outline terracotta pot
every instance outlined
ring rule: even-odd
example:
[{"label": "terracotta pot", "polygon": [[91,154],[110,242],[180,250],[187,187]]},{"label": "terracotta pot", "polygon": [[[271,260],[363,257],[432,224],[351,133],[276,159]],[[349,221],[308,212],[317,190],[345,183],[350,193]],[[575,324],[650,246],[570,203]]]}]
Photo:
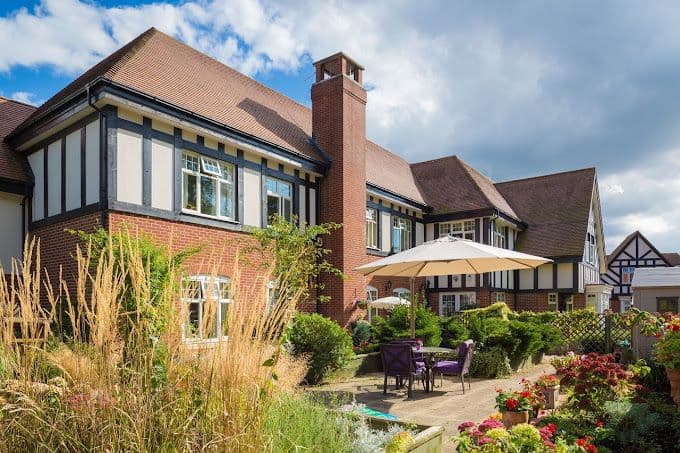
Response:
[{"label": "terracotta pot", "polygon": [[559,394],[560,386],[559,385],[545,388],[541,388],[540,391],[543,395],[545,399],[545,409],[554,409],[557,407],[559,399]]},{"label": "terracotta pot", "polygon": [[671,397],[676,404],[680,409],[680,369],[667,369],[666,371],[668,379],[670,383],[671,391]]},{"label": "terracotta pot", "polygon": [[518,424],[524,423],[528,423],[529,419],[529,411],[504,411],[502,417],[502,421],[506,428],[509,428]]}]

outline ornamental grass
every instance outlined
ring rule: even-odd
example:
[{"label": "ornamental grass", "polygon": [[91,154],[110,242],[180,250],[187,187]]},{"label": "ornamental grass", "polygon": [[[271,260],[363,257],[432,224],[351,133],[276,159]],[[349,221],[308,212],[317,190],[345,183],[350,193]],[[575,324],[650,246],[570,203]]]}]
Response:
[{"label": "ornamental grass", "polygon": [[[0,267],[0,441],[3,451],[222,451],[243,452],[271,450],[279,433],[271,430],[273,411],[282,411],[281,397],[289,404],[291,394],[306,372],[306,364],[285,354],[280,339],[303,293],[286,287],[287,277],[280,278],[279,298],[273,309],[265,303],[270,277],[265,272],[253,287],[239,286],[241,265],[235,262],[229,291],[228,320],[228,341],[189,345],[182,338],[182,321],[187,315],[180,300],[181,265],[170,256],[163,260],[166,278],[157,279],[155,258],[132,234],[122,233],[115,240],[110,236],[96,254],[92,241],[76,250],[77,284],[71,292],[60,276],[58,288],[51,287],[48,276],[41,273],[39,241],[26,242],[23,262],[13,262],[9,278]],[[206,273],[214,276],[218,261],[205,262]],[[206,330],[215,319],[208,308],[203,319]]]}]

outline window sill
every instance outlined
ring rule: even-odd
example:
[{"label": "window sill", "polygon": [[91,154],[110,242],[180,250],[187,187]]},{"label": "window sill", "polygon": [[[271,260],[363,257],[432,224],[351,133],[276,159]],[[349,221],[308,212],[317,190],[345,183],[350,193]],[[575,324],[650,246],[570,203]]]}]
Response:
[{"label": "window sill", "polygon": [[389,256],[389,253],[378,249],[370,248],[366,248],[366,251],[367,255],[383,257],[385,257]]},{"label": "window sill", "polygon": [[241,223],[231,218],[214,216],[209,215],[200,213],[200,212],[183,209],[181,211],[182,214],[190,216],[219,221],[236,225]]}]

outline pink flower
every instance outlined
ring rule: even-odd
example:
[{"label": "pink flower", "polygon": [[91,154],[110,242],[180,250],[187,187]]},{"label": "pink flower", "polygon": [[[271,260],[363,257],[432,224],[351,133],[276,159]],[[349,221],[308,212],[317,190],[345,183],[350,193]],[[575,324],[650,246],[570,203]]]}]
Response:
[{"label": "pink flower", "polygon": [[472,427],[476,424],[475,423],[471,421],[466,421],[459,425],[458,428],[459,432],[463,432]]}]

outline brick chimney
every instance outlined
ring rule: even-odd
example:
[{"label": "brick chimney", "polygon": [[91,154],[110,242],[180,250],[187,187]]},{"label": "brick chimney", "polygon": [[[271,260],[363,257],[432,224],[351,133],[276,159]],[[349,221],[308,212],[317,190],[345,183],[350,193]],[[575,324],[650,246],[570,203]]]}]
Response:
[{"label": "brick chimney", "polygon": [[314,141],[332,160],[327,174],[322,180],[320,190],[320,221],[340,223],[342,227],[326,240],[324,246],[332,250],[328,260],[348,276],[344,282],[335,277],[325,279],[323,294],[331,297],[331,301],[321,305],[320,312],[336,320],[342,325],[347,325],[355,315],[355,300],[365,298],[365,278],[352,270],[366,262],[365,236],[366,182],[366,159],[365,110],[367,95],[362,83],[363,68],[343,53],[338,53],[314,63],[316,74],[316,80],[311,89],[313,137]]}]

